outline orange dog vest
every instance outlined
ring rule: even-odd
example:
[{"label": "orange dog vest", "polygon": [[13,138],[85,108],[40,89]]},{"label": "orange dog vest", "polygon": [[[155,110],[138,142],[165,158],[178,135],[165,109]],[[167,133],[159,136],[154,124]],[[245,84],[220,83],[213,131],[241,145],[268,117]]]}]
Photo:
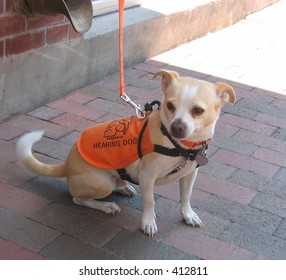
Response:
[{"label": "orange dog vest", "polygon": [[151,143],[149,131],[147,124],[148,120],[141,120],[133,116],[92,126],[83,131],[78,140],[77,145],[79,152],[84,159],[91,164],[97,167],[105,169],[120,169],[128,166],[144,155],[153,152],[155,146]]}]

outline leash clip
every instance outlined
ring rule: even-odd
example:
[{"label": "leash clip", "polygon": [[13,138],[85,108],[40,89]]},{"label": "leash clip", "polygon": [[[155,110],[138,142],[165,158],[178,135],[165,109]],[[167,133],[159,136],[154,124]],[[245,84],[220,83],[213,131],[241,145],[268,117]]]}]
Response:
[{"label": "leash clip", "polygon": [[120,96],[125,102],[129,104],[135,109],[136,115],[138,119],[144,119],[146,115],[144,111],[141,108],[141,106],[133,102],[130,98],[125,92],[124,94]]}]

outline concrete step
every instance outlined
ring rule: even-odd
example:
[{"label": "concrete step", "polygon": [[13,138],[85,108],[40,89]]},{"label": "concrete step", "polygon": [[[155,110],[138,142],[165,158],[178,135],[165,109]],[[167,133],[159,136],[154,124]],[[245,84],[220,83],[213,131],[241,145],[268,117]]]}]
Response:
[{"label": "concrete step", "polygon": [[[118,13],[114,13],[94,18],[91,29],[82,37],[68,42],[53,45],[0,60],[0,122],[16,114],[25,112],[47,102],[63,96],[72,91],[93,83],[118,70]],[[242,19],[249,14],[259,10],[279,0],[239,0],[214,0],[178,1],[169,1],[157,0],[155,1],[147,1],[143,6],[125,10],[125,24],[124,57],[126,68],[187,42],[230,25]]]}]

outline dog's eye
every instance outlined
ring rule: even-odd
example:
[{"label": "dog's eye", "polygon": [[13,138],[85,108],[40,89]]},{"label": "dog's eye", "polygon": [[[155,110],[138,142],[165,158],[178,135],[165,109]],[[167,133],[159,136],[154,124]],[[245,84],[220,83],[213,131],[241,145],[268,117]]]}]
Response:
[{"label": "dog's eye", "polygon": [[203,114],[205,110],[203,108],[199,107],[193,107],[191,111],[192,115],[197,116],[199,116]]},{"label": "dog's eye", "polygon": [[171,102],[167,102],[166,106],[167,104],[167,109],[172,112],[175,112],[176,109],[173,103]]}]

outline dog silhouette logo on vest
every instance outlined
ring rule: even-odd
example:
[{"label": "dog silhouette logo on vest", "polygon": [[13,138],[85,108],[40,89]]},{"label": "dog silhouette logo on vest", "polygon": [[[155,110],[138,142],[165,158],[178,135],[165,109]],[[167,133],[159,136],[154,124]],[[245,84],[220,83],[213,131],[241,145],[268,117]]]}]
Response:
[{"label": "dog silhouette logo on vest", "polygon": [[[126,118],[98,124],[90,127],[83,131],[77,143],[78,149],[82,157],[91,164],[97,167],[107,169],[117,169],[124,168],[134,162],[139,158],[138,149],[139,136],[146,121],[138,119],[134,116],[131,116]],[[140,139],[141,146],[140,147],[140,152],[144,155],[153,151],[154,147],[150,139],[148,125],[142,134],[142,139]]]},{"label": "dog silhouette logo on vest", "polygon": [[134,116],[131,116],[131,117],[120,120],[117,120],[110,122],[106,129],[104,133],[104,137],[107,139],[112,139],[116,137],[119,137],[126,134],[130,125],[134,118]]}]

